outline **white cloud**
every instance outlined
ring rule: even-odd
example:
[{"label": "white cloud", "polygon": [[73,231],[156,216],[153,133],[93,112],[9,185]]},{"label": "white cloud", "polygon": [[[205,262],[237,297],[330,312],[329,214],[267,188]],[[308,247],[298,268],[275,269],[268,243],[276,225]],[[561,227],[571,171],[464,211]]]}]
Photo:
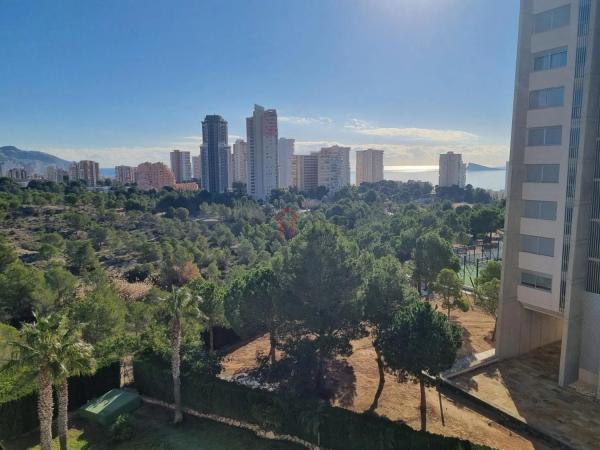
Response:
[{"label": "white cloud", "polygon": [[330,125],[333,123],[333,119],[326,117],[316,117],[294,116],[278,116],[278,121],[284,123],[288,123],[298,125]]},{"label": "white cloud", "polygon": [[460,130],[442,129],[436,129],[409,127],[404,128],[396,127],[377,127],[366,121],[359,119],[351,119],[344,127],[358,133],[371,136],[386,137],[398,137],[413,140],[422,140],[444,142],[458,142],[473,141],[479,137],[472,133]]}]

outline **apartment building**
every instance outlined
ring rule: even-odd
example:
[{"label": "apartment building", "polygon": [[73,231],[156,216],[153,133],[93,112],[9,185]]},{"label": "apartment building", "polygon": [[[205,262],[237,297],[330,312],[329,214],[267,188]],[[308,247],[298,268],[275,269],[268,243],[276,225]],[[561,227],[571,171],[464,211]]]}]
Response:
[{"label": "apartment building", "polygon": [[293,159],[295,143],[295,139],[290,139],[281,137],[278,142],[278,182],[280,188],[288,188],[293,185],[292,178],[292,171]]},{"label": "apartment building", "polygon": [[252,117],[248,117],[246,121],[248,156],[248,181],[247,192],[253,197],[257,199],[265,199],[270,195],[271,191],[278,188],[278,130],[277,113],[275,109],[266,109],[259,105],[255,105]]},{"label": "apartment building", "polygon": [[169,168],[162,162],[153,163],[149,162],[144,162],[136,167],[135,172],[135,178],[137,185],[140,190],[150,190],[152,189],[159,190],[166,186],[174,187],[176,183],[175,177]]},{"label": "apartment building", "polygon": [[334,192],[349,184],[350,184],[350,166],[349,159],[350,147],[335,146],[322,148],[318,154],[318,186],[326,186],[330,192]]},{"label": "apartment building", "polygon": [[97,162],[89,160],[83,160],[81,161],[72,163],[69,172],[69,178],[72,180],[82,180],[86,182],[88,186],[96,186],[98,183],[100,178],[99,169],[99,165]]},{"label": "apartment building", "polygon": [[383,180],[383,175],[384,169],[383,158],[384,150],[366,149],[368,150],[362,150],[356,151],[356,185],[359,186],[364,182],[374,183]]},{"label": "apartment building", "polygon": [[440,154],[439,159],[439,180],[438,185],[441,187],[457,186],[464,189],[466,182],[466,164],[463,163],[462,158],[462,154],[457,154],[451,151],[444,154]]},{"label": "apartment building", "polygon": [[135,183],[135,167],[129,166],[121,165],[115,167],[115,177],[116,181],[122,184],[130,184]]},{"label": "apartment building", "polygon": [[517,355],[554,341],[562,341],[558,383],[562,386],[580,384],[599,395],[600,351],[600,239],[600,138],[599,130],[600,66],[600,3],[588,0],[522,0],[521,4],[510,157],[508,168],[507,207],[501,299],[499,311],[497,355],[501,358]]},{"label": "apartment building", "polygon": [[189,181],[192,177],[192,168],[191,163],[190,152],[188,151],[173,150],[170,154],[170,162],[171,170],[175,178],[177,183],[181,183]]},{"label": "apartment building", "polygon": [[315,152],[308,155],[293,155],[292,162],[292,185],[302,192],[307,192],[314,191],[318,186],[318,153]]},{"label": "apartment building", "polygon": [[202,123],[203,137],[203,141],[201,149],[202,188],[210,192],[219,193],[227,192],[231,185],[230,176],[231,148],[228,144],[228,123],[219,115],[207,115]]}]

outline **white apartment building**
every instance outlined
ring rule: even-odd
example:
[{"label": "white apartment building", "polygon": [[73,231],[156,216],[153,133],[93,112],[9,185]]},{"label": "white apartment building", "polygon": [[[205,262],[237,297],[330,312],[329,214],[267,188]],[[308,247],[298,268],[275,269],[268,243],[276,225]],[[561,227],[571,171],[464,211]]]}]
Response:
[{"label": "white apartment building", "polygon": [[318,154],[318,186],[324,186],[328,188],[330,192],[334,192],[349,184],[350,184],[350,166],[349,159],[350,147],[335,146],[322,148]]},{"label": "white apartment building", "polygon": [[288,188],[293,185],[292,174],[293,157],[294,153],[295,139],[288,139],[281,137],[278,142],[278,184],[280,188]]},{"label": "white apartment building", "polygon": [[278,133],[277,114],[275,109],[271,109],[265,110],[263,106],[255,105],[252,117],[248,117],[246,120],[248,155],[248,181],[247,192],[253,197],[257,199],[265,199],[270,195],[272,190],[277,189],[279,185],[278,180]]},{"label": "white apartment building", "polygon": [[374,183],[383,180],[383,175],[384,169],[383,158],[384,150],[366,149],[368,150],[362,150],[356,151],[356,185],[359,186],[364,182]]},{"label": "white apartment building", "polygon": [[560,385],[582,384],[599,397],[600,391],[600,223],[600,135],[598,126],[600,90],[600,2],[588,0],[522,0],[521,4],[510,160],[508,168],[507,207],[501,298],[498,327],[497,356],[504,358],[524,353],[550,342],[561,341],[561,354],[558,381]]},{"label": "white apartment building", "polygon": [[439,180],[438,185],[441,187],[457,186],[464,189],[466,182],[466,164],[463,163],[461,154],[456,154],[450,151],[444,154],[440,154],[439,159]]},{"label": "white apartment building", "polygon": [[233,182],[248,184],[247,166],[248,162],[247,145],[245,141],[241,139],[237,139],[233,145],[232,164],[232,176]]},{"label": "white apartment building", "polygon": [[122,184],[131,184],[135,182],[135,167],[129,166],[121,165],[115,167],[115,177],[116,181]]},{"label": "white apartment building", "polygon": [[192,176],[192,169],[191,165],[190,152],[188,151],[173,150],[170,154],[170,164],[171,170],[175,178],[177,183],[182,183],[191,180]]}]

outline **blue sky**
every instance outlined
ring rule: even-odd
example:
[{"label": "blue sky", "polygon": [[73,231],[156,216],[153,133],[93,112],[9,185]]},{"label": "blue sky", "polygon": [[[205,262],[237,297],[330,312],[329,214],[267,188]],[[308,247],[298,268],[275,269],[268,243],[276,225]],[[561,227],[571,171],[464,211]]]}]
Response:
[{"label": "blue sky", "polygon": [[334,142],[358,148],[374,147],[386,149],[386,165],[437,164],[437,153],[446,150],[462,151],[467,161],[498,165],[508,158],[517,34],[518,0],[182,0],[178,1],[107,0],[0,0],[0,144],[52,152],[67,159],[94,158],[106,167],[119,163],[133,164],[145,160],[165,160],[173,147],[197,151],[201,134],[201,121],[206,114],[221,114],[229,123],[230,137],[245,136],[245,117],[249,115],[255,102],[277,110],[280,117],[279,135],[297,139],[297,152],[306,152]]}]

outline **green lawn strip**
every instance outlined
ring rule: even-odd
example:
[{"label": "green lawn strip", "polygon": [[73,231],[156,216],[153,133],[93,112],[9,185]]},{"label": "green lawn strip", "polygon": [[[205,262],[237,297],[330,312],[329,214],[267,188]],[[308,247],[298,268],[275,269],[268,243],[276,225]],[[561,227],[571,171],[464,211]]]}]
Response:
[{"label": "green lawn strip", "polygon": [[[249,431],[240,429],[209,420],[186,416],[184,423],[176,426],[171,423],[173,413],[157,406],[145,405],[133,414],[135,418],[135,438],[119,444],[109,442],[109,434],[107,428],[79,419],[74,420],[69,431],[69,449],[76,450],[106,450],[110,449],[123,450],[251,450],[294,450],[304,448],[287,442],[273,441],[259,438]],[[39,450],[36,433],[32,433],[24,438],[10,442],[6,450],[15,450],[25,448]],[[60,449],[56,438],[53,443],[53,449]]]}]

